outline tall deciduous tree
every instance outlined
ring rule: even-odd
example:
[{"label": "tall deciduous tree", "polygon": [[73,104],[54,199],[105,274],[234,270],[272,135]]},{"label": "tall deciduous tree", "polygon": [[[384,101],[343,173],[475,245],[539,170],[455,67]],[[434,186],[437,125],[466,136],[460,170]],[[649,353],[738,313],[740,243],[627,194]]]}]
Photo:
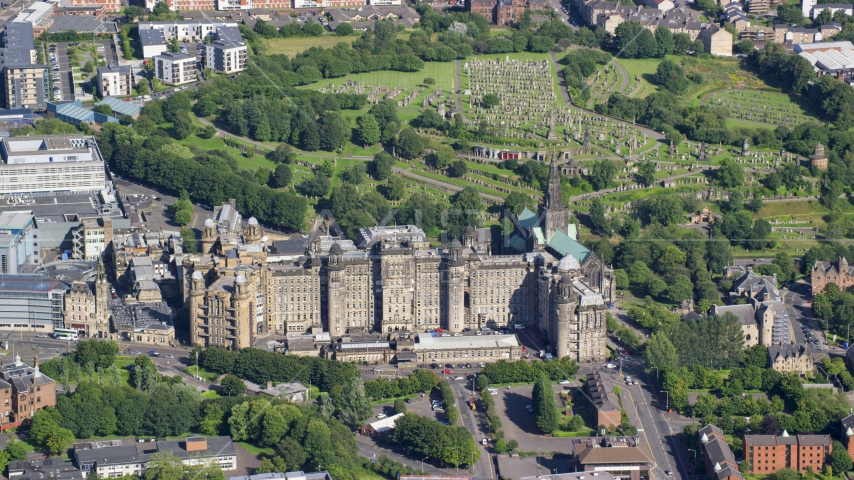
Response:
[{"label": "tall deciduous tree", "polygon": [[553,432],[558,428],[559,420],[556,402],[554,393],[551,387],[551,382],[544,376],[539,376],[535,382],[532,393],[533,411],[536,421],[538,429],[545,434],[549,434]]},{"label": "tall deciduous tree", "polygon": [[591,204],[589,214],[593,232],[597,234],[610,236],[612,232],[610,222],[605,215],[605,208],[599,197],[595,197]]},{"label": "tall deciduous tree", "polygon": [[358,378],[351,378],[349,382],[343,386],[335,387],[332,393],[333,403],[336,408],[336,416],[344,423],[354,429],[361,427],[368,418],[372,415],[373,411],[370,401],[365,392],[364,383]]},{"label": "tall deciduous tree", "polygon": [[375,117],[369,113],[358,118],[358,133],[359,141],[366,147],[373,145],[379,142],[381,133],[379,126]]},{"label": "tall deciduous tree", "polygon": [[677,364],[679,359],[676,349],[665,334],[657,333],[653,333],[646,343],[643,354],[647,366],[650,370],[658,368],[659,372],[668,370]]}]

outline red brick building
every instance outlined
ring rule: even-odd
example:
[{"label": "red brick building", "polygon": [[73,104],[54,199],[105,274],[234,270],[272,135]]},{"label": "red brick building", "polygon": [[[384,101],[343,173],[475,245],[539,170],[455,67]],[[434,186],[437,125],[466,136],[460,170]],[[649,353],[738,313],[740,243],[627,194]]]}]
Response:
[{"label": "red brick building", "polygon": [[805,473],[809,467],[813,472],[820,472],[829,461],[832,450],[831,439],[829,435],[798,435],[794,437],[790,436],[784,431],[782,436],[764,435],[745,435],[744,440],[745,459],[751,466],[750,474],[771,474],[784,467]]},{"label": "red brick building", "polygon": [[546,8],[546,2],[543,0],[467,0],[466,5],[467,11],[480,14],[485,17],[498,26],[502,26],[512,24],[521,19],[525,10],[541,10]]},{"label": "red brick building", "polygon": [[842,425],[842,434],[843,442],[850,457],[854,460],[854,439],[851,438],[854,437],[854,413],[842,419],[841,423]]},{"label": "red brick building", "polygon": [[39,365],[37,357],[33,366],[27,365],[21,361],[20,356],[16,356],[15,361],[9,364],[4,364],[0,360],[0,373],[3,377],[0,381],[0,430],[17,426],[32,418],[36,411],[43,408],[56,406],[56,382],[39,371]]}]

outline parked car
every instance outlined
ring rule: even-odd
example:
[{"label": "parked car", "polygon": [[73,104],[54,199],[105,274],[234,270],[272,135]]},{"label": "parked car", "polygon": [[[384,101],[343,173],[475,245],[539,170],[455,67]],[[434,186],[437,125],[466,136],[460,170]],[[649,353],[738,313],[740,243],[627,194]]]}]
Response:
[{"label": "parked car", "polygon": [[383,413],[381,413],[375,416],[377,417],[375,418],[382,419],[387,417],[387,415]]},{"label": "parked car", "polygon": [[612,363],[608,363],[606,366],[606,368],[612,369],[616,368],[616,365]]},{"label": "parked car", "polygon": [[139,351],[132,351],[131,354],[134,355],[139,355],[142,353]]},{"label": "parked car", "polygon": [[561,385],[567,385],[571,382],[570,381],[565,379],[558,382]]},{"label": "parked car", "polygon": [[39,338],[48,338],[48,335],[46,334],[37,334],[36,337]]}]

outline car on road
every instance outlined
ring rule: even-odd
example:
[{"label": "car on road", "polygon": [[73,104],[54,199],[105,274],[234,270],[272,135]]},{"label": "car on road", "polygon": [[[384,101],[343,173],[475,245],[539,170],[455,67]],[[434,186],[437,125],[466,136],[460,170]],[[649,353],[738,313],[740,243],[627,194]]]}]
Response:
[{"label": "car on road", "polygon": [[462,376],[458,376],[453,379],[456,381],[460,381],[466,379]]},{"label": "car on road", "polygon": [[48,338],[48,335],[46,334],[37,334],[36,337],[39,338]]},{"label": "car on road", "polygon": [[158,352],[155,350],[151,350],[147,352],[149,356],[153,356],[155,357],[159,356],[159,352]]},{"label": "car on road", "polygon": [[168,354],[164,356],[164,358],[169,359],[173,359],[175,358],[173,354]]},{"label": "car on road", "polygon": [[387,415],[383,413],[381,413],[375,416],[377,417],[375,418],[382,419],[387,417]]},{"label": "car on road", "polygon": [[430,366],[431,369],[435,369],[440,368],[438,364],[434,363],[433,362]]},{"label": "car on road", "polygon": [[673,472],[672,471],[668,469],[667,471],[666,469],[664,473],[669,476],[672,475]]},{"label": "car on road", "polygon": [[570,381],[565,379],[558,382],[561,385],[567,385],[571,382]]},{"label": "car on road", "polygon": [[452,370],[450,369],[446,369],[442,372],[446,375],[448,375],[452,374]]},{"label": "car on road", "polygon": [[613,309],[614,308],[614,304],[611,302],[607,302],[606,304],[609,309]]},{"label": "car on road", "polygon": [[627,382],[631,382],[632,381],[632,377],[628,375],[625,378],[625,379]]},{"label": "car on road", "polygon": [[375,373],[379,373],[384,372],[384,369],[380,368],[374,368],[371,370]]},{"label": "car on road", "polygon": [[616,365],[612,363],[608,363],[606,366],[606,368],[612,369],[616,368]]},{"label": "car on road", "polygon": [[488,444],[488,440],[487,438],[483,438],[481,442],[483,446]]},{"label": "car on road", "polygon": [[139,351],[133,351],[132,350],[131,355],[139,355],[142,353]]}]

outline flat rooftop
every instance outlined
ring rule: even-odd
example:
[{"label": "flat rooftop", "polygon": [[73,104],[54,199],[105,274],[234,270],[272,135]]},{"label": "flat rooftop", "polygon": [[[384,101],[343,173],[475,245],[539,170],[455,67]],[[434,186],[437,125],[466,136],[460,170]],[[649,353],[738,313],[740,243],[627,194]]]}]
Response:
[{"label": "flat rooftop", "polygon": [[519,340],[515,334],[493,335],[484,335],[478,336],[474,335],[451,337],[434,336],[429,333],[422,333],[418,335],[419,341],[413,345],[413,350],[469,349],[476,348],[501,348],[516,347],[520,346]]}]

